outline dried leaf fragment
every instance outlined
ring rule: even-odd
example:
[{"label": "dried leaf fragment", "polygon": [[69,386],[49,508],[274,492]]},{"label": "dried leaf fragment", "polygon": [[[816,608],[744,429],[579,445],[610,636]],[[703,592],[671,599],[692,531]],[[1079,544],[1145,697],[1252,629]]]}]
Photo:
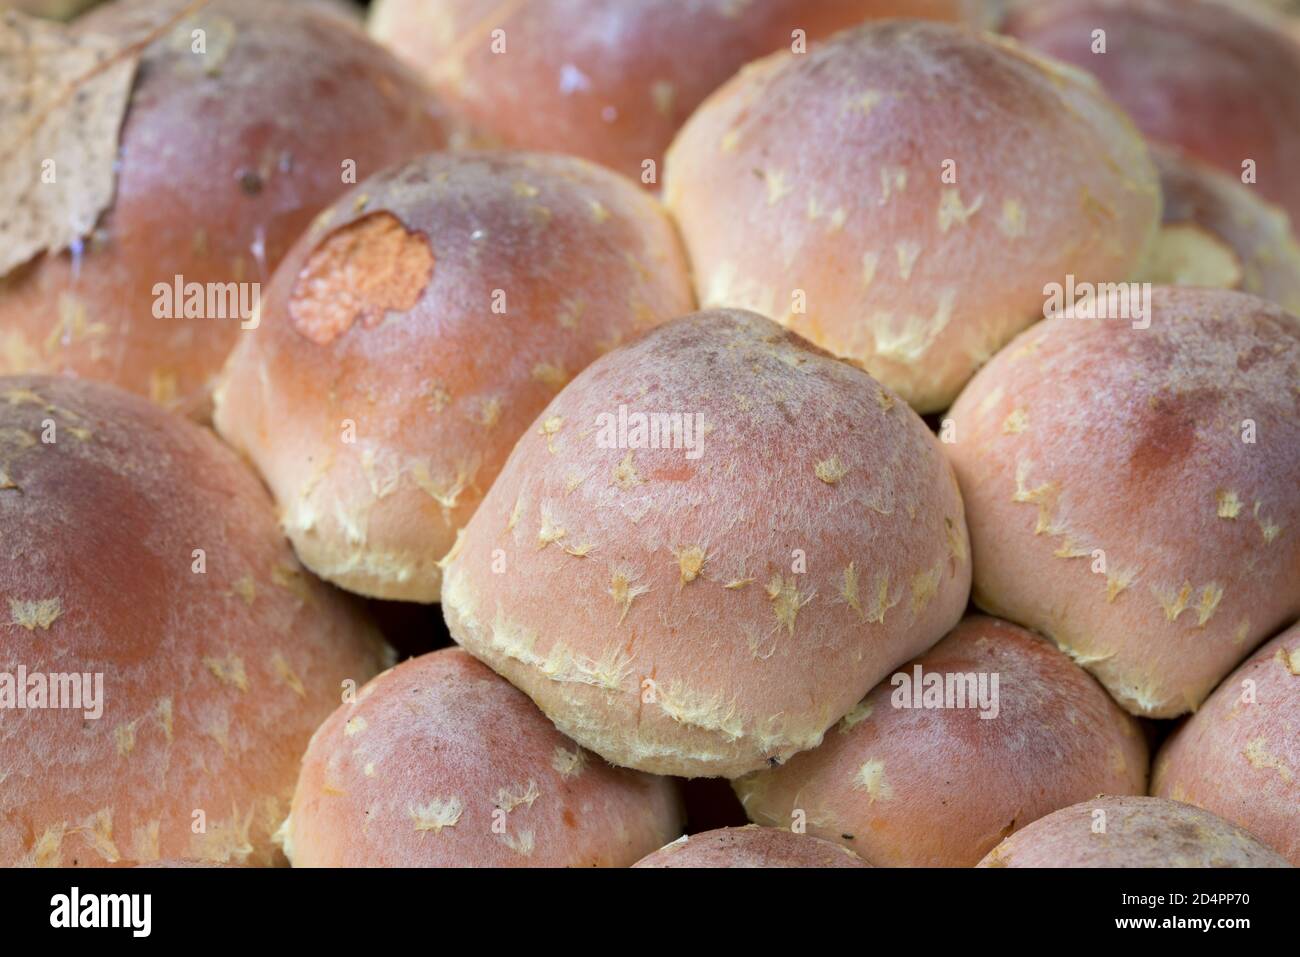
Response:
[{"label": "dried leaf fragment", "polygon": [[0,16],[0,181],[7,183],[14,203],[0,219],[0,276],[42,252],[60,252],[90,233],[112,200],[116,183],[115,165],[119,136],[139,60],[137,48],[124,49],[120,40],[72,30],[9,11]]}]

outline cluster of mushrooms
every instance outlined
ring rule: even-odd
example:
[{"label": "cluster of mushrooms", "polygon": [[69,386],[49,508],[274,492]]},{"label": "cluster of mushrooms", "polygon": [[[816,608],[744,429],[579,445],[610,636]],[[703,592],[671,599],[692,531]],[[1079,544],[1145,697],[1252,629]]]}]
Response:
[{"label": "cluster of mushrooms", "polygon": [[1300,221],[1300,4],[1257,0],[530,0],[379,0],[367,13],[342,0],[117,0],[99,5],[29,0],[0,11],[0,173],[10,193],[0,216],[0,865],[21,866],[1257,866],[1300,865]]}]

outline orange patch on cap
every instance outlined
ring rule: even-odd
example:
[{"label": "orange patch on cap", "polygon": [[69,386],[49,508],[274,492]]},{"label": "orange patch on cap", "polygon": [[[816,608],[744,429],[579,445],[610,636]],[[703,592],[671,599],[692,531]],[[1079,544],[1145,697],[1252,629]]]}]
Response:
[{"label": "orange patch on cap", "polygon": [[348,330],[359,318],[367,329],[380,323],[388,311],[408,311],[418,302],[431,277],[435,260],[425,236],[407,229],[397,217],[387,212],[375,212],[339,228],[325,238],[312,252],[294,284],[289,303],[290,318],[298,332],[319,345],[327,344]]}]

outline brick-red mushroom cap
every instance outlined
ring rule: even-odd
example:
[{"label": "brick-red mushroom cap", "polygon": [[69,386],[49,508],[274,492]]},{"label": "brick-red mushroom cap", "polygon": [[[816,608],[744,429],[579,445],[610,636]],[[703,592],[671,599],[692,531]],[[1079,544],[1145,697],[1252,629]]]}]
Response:
[{"label": "brick-red mushroom cap", "polygon": [[[498,0],[377,0],[368,21],[371,34],[427,77],[447,104],[469,120],[486,142],[513,148],[563,152],[588,158],[655,187],[662,177],[662,155],[673,135],[700,102],[747,62],[797,42],[806,46],[863,20],[901,16],[991,25],[995,0],[764,0],[760,4],[733,0],[540,0],[504,5]],[[655,163],[651,178],[645,161]]]},{"label": "brick-red mushroom cap", "polygon": [[1169,718],[1193,709],[1250,650],[1300,614],[1300,336],[1300,320],[1257,297],[1226,290],[1155,287],[1147,305],[1140,294],[1130,300],[1129,318],[1053,318],[1022,334],[978,373],[949,412],[952,441],[944,445],[960,481],[973,546],[973,600],[983,609],[1047,635],[1100,680],[1118,702],[1133,714]]},{"label": "brick-red mushroom cap", "polygon": [[1214,0],[1060,0],[1029,5],[1009,20],[1005,29],[1028,45],[1093,73],[1151,141],[1176,147],[1241,180],[1249,169],[1253,188],[1300,220],[1300,101],[1300,48],[1285,32],[1285,23],[1256,15],[1261,11]]},{"label": "brick-red mushroom cap", "polygon": [[[253,0],[119,0],[92,11],[70,28],[82,34],[105,35],[123,44],[162,31],[142,52],[118,142],[113,200],[78,253],[42,254],[0,279],[0,373],[68,373],[108,381],[183,412],[207,416],[213,380],[236,341],[257,321],[253,284],[264,284],[293,241],[319,211],[352,185],[397,161],[448,145],[454,129],[420,78],[336,14],[312,3]],[[74,188],[87,171],[58,166],[58,182]]]},{"label": "brick-red mushroom cap", "polygon": [[326,211],[287,256],[267,291],[261,327],[242,337],[217,391],[215,422],[222,435],[252,458],[276,497],[286,530],[305,565],[342,587],[378,598],[437,602],[443,560],[518,439],[564,384],[596,357],[646,328],[691,311],[693,301],[685,259],[671,223],[658,202],[609,170],[571,157],[516,153],[434,153],[380,173]]},{"label": "brick-red mushroom cap", "polygon": [[908,406],[858,368],[828,355],[770,320],[742,311],[712,311],[670,322],[598,360],[565,388],[525,433],[454,550],[444,575],[443,608],[453,638],[528,693],[565,734],[617,764],[681,776],[738,776],[810,747],[892,668],[930,647],[958,621],[967,599],[970,567],[961,499],[934,435]]},{"label": "brick-red mushroom cap", "polygon": [[864,698],[815,749],[795,756],[786,765],[742,778],[734,784],[752,821],[784,828],[801,821],[809,833],[852,849],[879,866],[973,866],[1006,835],[1048,813],[1099,793],[1145,793],[1148,767],[1147,747],[1136,721],[1119,708],[1092,677],[1044,639],[1007,622],[976,615],[965,620],[929,652],[901,668]]},{"label": "brick-red mushroom cap", "polygon": [[1165,742],[1155,762],[1152,793],[1202,807],[1251,832],[1300,867],[1300,625],[1295,625],[1264,645],[1221,684],[1200,708]]},{"label": "brick-red mushroom cap", "polygon": [[322,724],[307,749],[290,816],[282,831],[287,854],[294,866],[628,866],[681,833],[682,811],[673,781],[611,766],[563,736],[521,692],[460,649],[452,647],[409,660],[373,680]]},{"label": "brick-red mushroom cap", "polygon": [[1043,288],[1049,282],[1124,280],[1135,270],[1159,221],[1160,197],[1156,172],[1137,129],[1085,72],[1038,56],[1010,40],[936,23],[893,21],[844,31],[805,54],[777,53],[751,64],[706,100],[678,135],[668,153],[664,198],[681,226],[702,307],[747,308],[767,315],[837,355],[851,358],[923,413],[945,409],[973,372],[1012,336],[1043,316]]},{"label": "brick-red mushroom cap", "polygon": [[1247,832],[1210,813],[1193,806],[1156,797],[1116,797],[1104,795],[1049,814],[1005,839],[977,865],[983,867],[1078,868],[1196,868],[1288,867],[1288,862]]},{"label": "brick-red mushroom cap", "polygon": [[[208,431],[114,387],[81,380],[39,377],[0,377],[0,724],[0,863],[75,866],[174,858],[257,864],[284,862],[271,838],[288,809],[301,753],[314,729],[338,703],[343,682],[364,683],[384,665],[388,650],[351,600],[303,571],[278,528],[269,498],[251,470]],[[43,708],[33,703],[35,678],[48,686]],[[60,676],[57,700],[49,674]]]}]

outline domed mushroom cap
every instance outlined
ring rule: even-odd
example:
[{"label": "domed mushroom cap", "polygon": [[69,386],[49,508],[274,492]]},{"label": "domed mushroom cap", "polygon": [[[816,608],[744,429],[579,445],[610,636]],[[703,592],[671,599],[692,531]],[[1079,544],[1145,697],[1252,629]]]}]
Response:
[{"label": "domed mushroom cap", "polygon": [[968,617],[935,647],[875,687],[815,749],[795,756],[787,764],[739,779],[734,785],[751,820],[782,827],[803,819],[810,834],[843,844],[880,866],[973,866],[1002,838],[1045,814],[1100,793],[1145,793],[1148,765],[1147,748],[1139,727],[1089,675],[1043,638],[996,618]]},{"label": "domed mushroom cap", "polygon": [[[259,292],[293,241],[319,211],[354,183],[393,163],[447,145],[454,129],[420,79],[341,17],[316,3],[215,0],[197,6],[180,0],[119,0],[92,11],[69,27],[75,37],[103,37],[125,59],[143,42],[117,139],[98,156],[115,170],[111,200],[77,251],[39,254],[0,279],[0,373],[69,373],[112,383],[199,418],[209,415],[212,382],[237,340],[256,324]],[[86,191],[98,172],[68,158],[55,165],[56,183],[40,190]],[[27,214],[21,207],[6,216],[9,226],[20,230]],[[97,67],[81,79],[81,90],[104,72]],[[23,141],[14,155],[20,163],[29,144]]]},{"label": "domed mushroom cap", "polygon": [[846,30],[804,54],[778,53],[749,65],[707,100],[680,132],[668,154],[664,197],[681,226],[702,307],[747,308],[765,314],[837,355],[853,359],[923,413],[945,409],[971,374],[1013,335],[1043,316],[1044,286],[1053,281],[1122,281],[1136,268],[1159,220],[1158,178],[1139,133],[1087,74],[1030,53],[1012,41],[941,24],[895,21]]},{"label": "domed mushroom cap", "polygon": [[1300,320],[1254,296],[1223,290],[1156,287],[1145,304],[1140,287],[1129,287],[1128,318],[1054,318],[1021,335],[978,373],[949,412],[952,442],[944,445],[959,477],[971,530],[975,601],[982,609],[1046,634],[1101,681],[1120,704],[1134,714],[1169,718],[1193,709],[1252,648],[1300,614],[1300,492]]},{"label": "domed mushroom cap", "polygon": [[749,61],[800,41],[807,45],[863,20],[901,16],[991,25],[996,4],[989,0],[769,0],[757,4],[715,0],[687,3],[674,0],[538,0],[504,7],[496,0],[380,0],[371,7],[370,33],[428,78],[445,102],[473,122],[477,135],[504,147],[571,153],[599,163],[640,181],[650,160],[655,165],[649,186],[659,182],[663,152],[674,134],[706,96]]},{"label": "domed mushroom cap", "polygon": [[445,649],[406,661],[375,679],[320,726],[307,751],[284,834],[286,852],[295,866],[538,866],[627,866],[681,832],[681,806],[673,781],[610,766],[561,735],[521,692],[460,649]]},{"label": "domed mushroom cap", "polygon": [[1155,764],[1152,791],[1159,796],[1200,806],[1250,831],[1296,865],[1300,865],[1300,625],[1296,625],[1266,644],[1222,683],[1192,717],[1172,734],[1160,751]]},{"label": "domed mushroom cap", "polygon": [[381,173],[326,211],[287,256],[266,293],[261,327],[241,338],[217,393],[216,425],[224,437],[249,455],[270,485],[297,553],[318,574],[350,590],[385,599],[438,601],[442,560],[488,489],[517,439],[564,384],[597,356],[647,328],[690,311],[693,303],[685,260],[671,223],[656,200],[607,170],[570,157],[508,153],[434,153]]},{"label": "domed mushroom cap", "polygon": [[283,861],[271,838],[288,809],[301,753],[315,727],[335,708],[344,681],[364,682],[384,666],[389,651],[349,599],[303,572],[277,525],[269,498],[251,470],[208,431],[110,386],[62,378],[0,377],[0,699],[6,699],[0,738],[0,864],[72,866],[172,858],[255,864]]},{"label": "domed mushroom cap", "polygon": [[453,552],[444,575],[443,606],[453,638],[529,694],[563,732],[616,764],[680,776],[738,776],[810,747],[889,670],[935,643],[959,619],[968,595],[967,541],[960,497],[933,434],[907,406],[865,374],[754,313],[715,310],[676,320],[601,358],[566,386],[525,433]]},{"label": "domed mushroom cap", "polygon": [[1109,95],[1129,112],[1148,140],[1176,147],[1240,180],[1249,172],[1261,195],[1286,210],[1294,222],[1300,222],[1300,181],[1293,172],[1300,167],[1300,48],[1286,34],[1283,21],[1263,17],[1255,4],[1234,5],[1210,0],[1059,0],[1028,5],[1008,20],[1005,30],[1026,44],[1096,75]]},{"label": "domed mushroom cap", "polygon": [[1112,868],[1289,867],[1286,861],[1243,830],[1199,808],[1156,797],[1099,797],[1049,814],[1007,838],[978,863],[978,867],[1107,867]]}]

